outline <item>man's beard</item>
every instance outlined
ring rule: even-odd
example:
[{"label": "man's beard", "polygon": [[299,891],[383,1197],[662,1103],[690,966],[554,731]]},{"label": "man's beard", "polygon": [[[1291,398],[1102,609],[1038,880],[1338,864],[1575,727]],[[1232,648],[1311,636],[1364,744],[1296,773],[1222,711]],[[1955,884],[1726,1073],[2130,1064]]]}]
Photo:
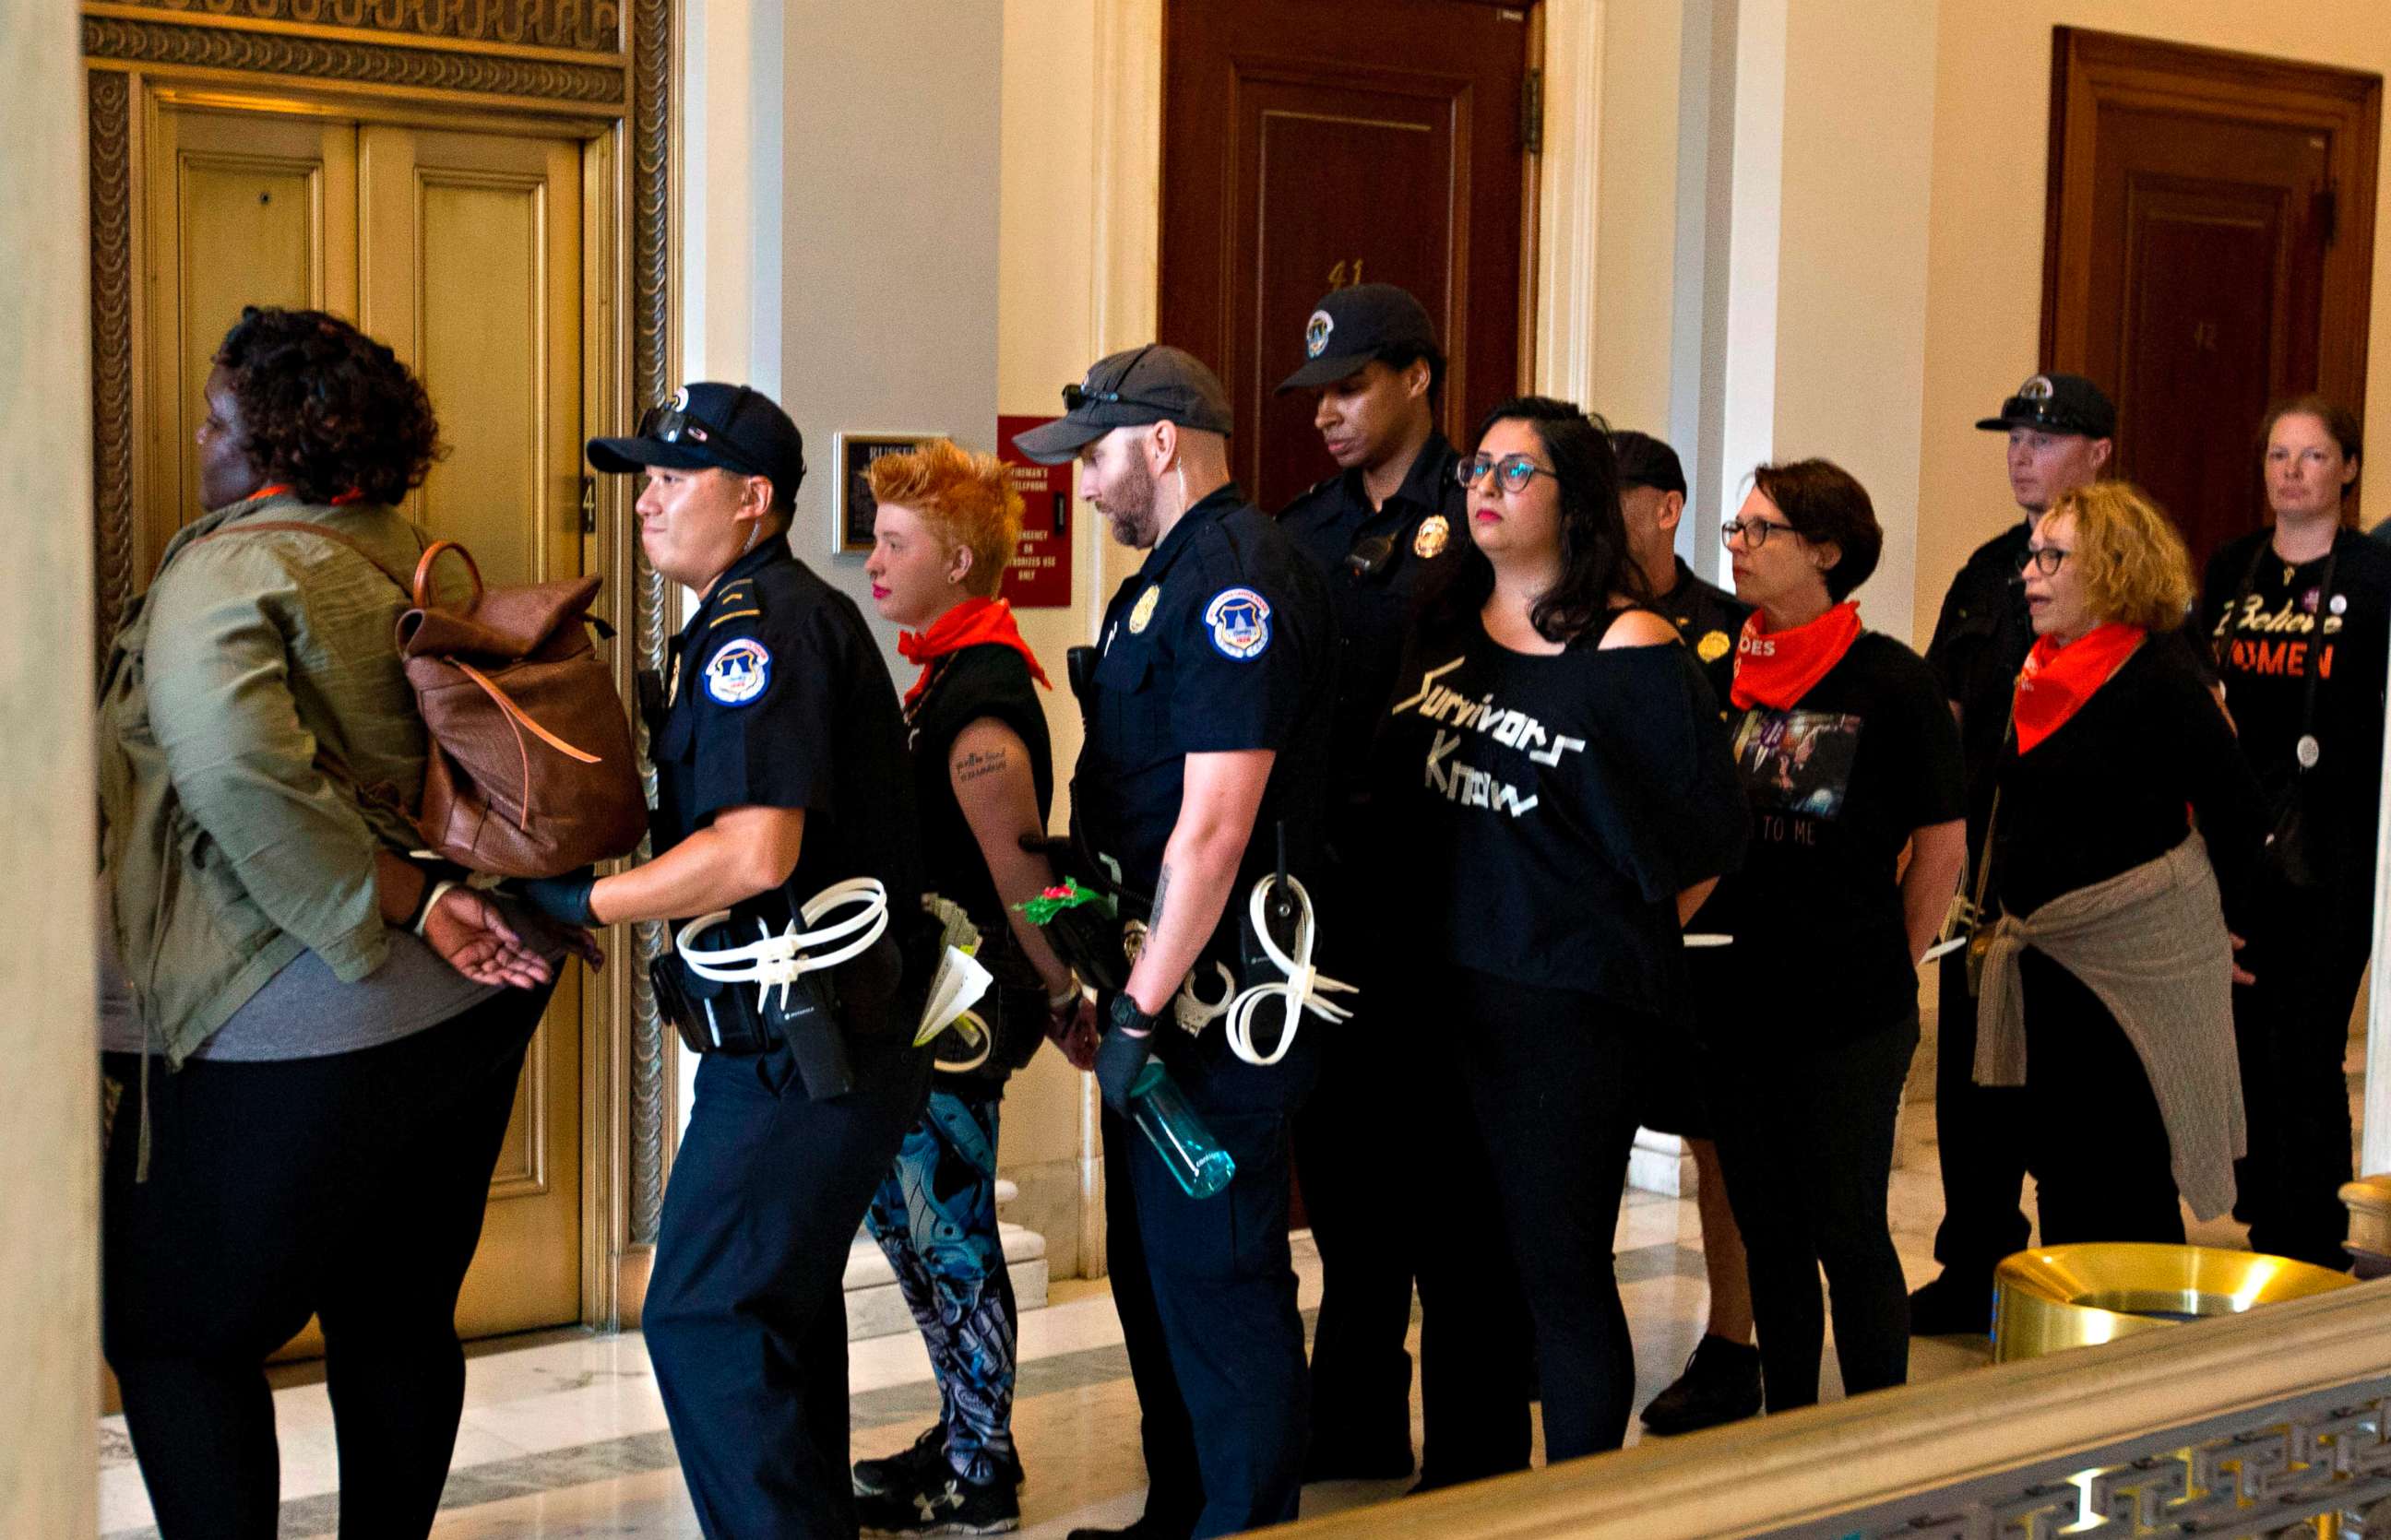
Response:
[{"label": "man's beard", "polygon": [[1132,467],[1105,489],[1102,508],[1116,541],[1131,549],[1150,550],[1157,541],[1157,522],[1155,512],[1157,482],[1150,469],[1141,461],[1132,461]]}]

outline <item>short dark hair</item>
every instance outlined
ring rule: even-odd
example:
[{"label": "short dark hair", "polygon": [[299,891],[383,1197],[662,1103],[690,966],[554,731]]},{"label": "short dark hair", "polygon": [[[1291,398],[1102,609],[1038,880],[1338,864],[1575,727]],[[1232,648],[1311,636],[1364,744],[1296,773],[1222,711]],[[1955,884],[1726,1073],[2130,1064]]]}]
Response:
[{"label": "short dark hair", "polygon": [[[1529,423],[1551,461],[1559,500],[1561,576],[1537,602],[1531,612],[1532,624],[1545,640],[1567,644],[1587,633],[1609,611],[1612,594],[1624,594],[1640,605],[1652,602],[1648,583],[1630,554],[1620,503],[1616,464],[1608,424],[1573,404],[1546,397],[1524,396],[1500,403],[1480,422],[1479,440],[1500,420]],[[1493,568],[1472,545],[1467,588],[1455,591],[1481,603],[1493,586]]]},{"label": "short dark hair", "polygon": [[1428,402],[1432,409],[1441,404],[1448,362],[1443,353],[1433,346],[1415,343],[1393,343],[1378,348],[1372,355],[1373,361],[1384,364],[1390,369],[1401,373],[1415,361],[1426,359],[1429,367]]},{"label": "short dark hair", "polygon": [[[2262,421],[2258,435],[2258,450],[2263,460],[2274,427],[2284,417],[2292,416],[2311,416],[2320,420],[2337,444],[2346,460],[2354,466],[2362,462],[2362,424],[2353,412],[2321,393],[2310,392],[2272,404]],[[2355,493],[2359,479],[2354,476],[2344,491],[2345,495]]]},{"label": "short dark hair", "polygon": [[246,437],[243,448],[252,465],[270,481],[287,483],[306,502],[326,503],[350,495],[379,505],[394,505],[420,483],[442,450],[435,416],[422,385],[388,347],[341,318],[320,311],[248,306],[226,336],[212,361],[227,371]]},{"label": "short dark hair", "polygon": [[1753,473],[1754,485],[1786,518],[1792,529],[1811,544],[1832,543],[1839,548],[1840,559],[1823,573],[1830,597],[1841,603],[1874,572],[1881,554],[1882,533],[1867,490],[1845,470],[1827,459],[1814,458],[1759,467]]}]

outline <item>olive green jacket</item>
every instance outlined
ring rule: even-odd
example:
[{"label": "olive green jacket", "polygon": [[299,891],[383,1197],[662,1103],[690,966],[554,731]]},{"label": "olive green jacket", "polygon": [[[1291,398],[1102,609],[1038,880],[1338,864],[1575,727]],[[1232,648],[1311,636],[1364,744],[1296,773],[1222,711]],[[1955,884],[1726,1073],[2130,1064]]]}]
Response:
[{"label": "olive green jacket", "polygon": [[360,980],[383,963],[389,943],[377,900],[376,849],[410,850],[420,839],[404,814],[420,801],[427,738],[394,643],[394,625],[407,604],[398,586],[343,545],[302,532],[266,532],[195,545],[203,535],[273,520],[323,523],[363,544],[391,573],[407,573],[427,541],[416,528],[388,507],[309,506],[284,492],[213,511],[176,535],[150,588],[127,610],[103,675],[98,751],[104,900],[127,982],[151,1045],[176,1067],[303,949],[316,952],[343,982]]}]

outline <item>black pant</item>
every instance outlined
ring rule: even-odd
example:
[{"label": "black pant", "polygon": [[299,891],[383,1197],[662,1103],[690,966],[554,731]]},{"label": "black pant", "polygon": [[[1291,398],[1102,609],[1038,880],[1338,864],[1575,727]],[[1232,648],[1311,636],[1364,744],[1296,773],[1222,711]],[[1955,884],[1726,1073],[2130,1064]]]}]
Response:
[{"label": "black pant", "polygon": [[[1338,1026],[1307,1025],[1325,1038],[1319,1082],[1293,1123],[1293,1148],[1307,1215],[1322,1260],[1322,1290],[1311,1359],[1312,1444],[1324,1458],[1371,1462],[1410,1457],[1412,1360],[1405,1347],[1411,1321],[1417,1193],[1388,1174],[1387,1131],[1402,1114],[1417,1066],[1397,1027],[1403,1020],[1402,1005],[1363,983],[1364,1015]],[[1330,976],[1361,983],[1354,974],[1329,967]]]},{"label": "black pant", "polygon": [[2268,882],[2251,910],[2246,947],[2238,959],[2257,982],[2234,988],[2234,1011],[2248,1128],[2249,1156],[2237,1167],[2237,1215],[2248,1222],[2252,1250],[2346,1270],[2348,1216],[2338,1189],[2353,1176],[2346,1059],[2350,1019],[2368,956],[2372,893],[2352,889],[2311,896]]},{"label": "black pant", "polygon": [[1968,992],[1965,956],[1947,956],[1940,965],[1934,1096],[1944,1215],[1934,1238],[1933,1254],[1949,1277],[1989,1295],[1992,1272],[2000,1260],[2026,1247],[2031,1226],[2020,1202],[2027,1159],[2022,1125],[2028,1112],[2021,1088],[1979,1086],[1971,1080],[1976,1041],[1976,998]]},{"label": "black pant", "polygon": [[420,1540],[433,1525],[461,1413],[465,1366],[452,1319],[460,1285],[480,1238],[491,1174],[504,1137],[526,1046],[549,991],[506,992],[434,1028],[354,1053],[273,1063],[193,1060],[174,1074],[153,1060],[149,1096],[153,1144],[149,1181],[136,1183],[138,1058],[106,1055],[105,1069],[128,1086],[108,1151],[104,1185],[104,1342],[161,1534],[168,1540],[271,1540],[278,1528],[278,1453],[265,1358],[319,1316],[340,1462],[340,1533],[343,1540]]},{"label": "black pant", "polygon": [[1914,1016],[1852,1041],[1826,1046],[1740,1036],[1709,1045],[1718,1148],[1730,1202],[1745,1242],[1767,1407],[1772,1413],[1816,1402],[1826,1316],[1818,1278],[1823,1267],[1830,1292],[1837,1354],[1847,1395],[1904,1383],[1907,1373],[1908,1319],[1906,1284],[1886,1217],[1896,1110],[1919,1030]]},{"label": "black pant", "polygon": [[1428,991],[1440,1030],[1436,1051],[1425,1060],[1423,1211],[1449,1227],[1478,1224],[1491,1189],[1509,1269],[1459,1234],[1421,1251],[1427,1477],[1439,1483],[1526,1468],[1530,1447],[1519,1300],[1524,1295],[1542,1398],[1548,1463],[1622,1446],[1635,1392],[1633,1348],[1612,1264],[1617,1219],[1635,1125],[1633,1040],[1661,1024],[1580,993],[1533,987],[1459,969],[1436,980]]},{"label": "black pant", "polygon": [[1198,1090],[1182,1084],[1198,1115],[1235,1162],[1235,1175],[1224,1190],[1202,1200],[1187,1197],[1139,1126],[1107,1112],[1104,1119],[1108,1267],[1142,1417],[1142,1444],[1150,1479],[1144,1521],[1161,1535],[1219,1536],[1295,1519],[1309,1419],[1302,1330],[1286,1230],[1289,1185],[1287,1119],[1281,1114],[1206,1105]]},{"label": "black pant", "polygon": [[2171,1159],[2171,1139],[2142,1061],[2131,1041],[2094,994],[2056,961],[2029,948],[2020,959],[2027,1046],[2027,1144],[2030,1168],[2036,1179],[2042,1246],[2087,1241],[2183,1242],[2185,1235]]},{"label": "black pant", "polygon": [[788,1047],[756,1056],[706,1055],[697,1070],[693,1109],[672,1170],[641,1322],[680,1462],[703,1532],[712,1540],[841,1540],[857,1533],[849,1466],[847,1329],[842,1286],[847,1259],[872,1196],[925,1104],[929,1058],[901,1038],[852,1046],[856,1089],[828,1101],[808,1100]]}]

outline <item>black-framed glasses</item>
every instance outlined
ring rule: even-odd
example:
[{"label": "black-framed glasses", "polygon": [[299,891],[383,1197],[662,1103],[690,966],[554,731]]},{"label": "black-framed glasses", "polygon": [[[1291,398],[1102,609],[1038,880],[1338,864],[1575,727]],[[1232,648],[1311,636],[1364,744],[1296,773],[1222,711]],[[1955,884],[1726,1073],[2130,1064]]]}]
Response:
[{"label": "black-framed glasses", "polygon": [[2019,558],[2018,569],[2022,575],[2029,571],[2036,571],[2045,576],[2054,575],[2072,552],[2067,548],[2052,546],[2027,549]]},{"label": "black-framed glasses", "polygon": [[1722,545],[1726,545],[1740,536],[1747,550],[1756,550],[1764,546],[1773,533],[1780,532],[1801,538],[1800,532],[1788,523],[1777,523],[1757,518],[1726,520],[1721,526]]},{"label": "black-framed glasses", "polygon": [[1538,465],[1524,453],[1515,453],[1496,460],[1481,454],[1457,462],[1454,468],[1455,481],[1465,489],[1472,488],[1491,471],[1502,492],[1514,494],[1523,491],[1538,474],[1557,478],[1555,471]]}]

